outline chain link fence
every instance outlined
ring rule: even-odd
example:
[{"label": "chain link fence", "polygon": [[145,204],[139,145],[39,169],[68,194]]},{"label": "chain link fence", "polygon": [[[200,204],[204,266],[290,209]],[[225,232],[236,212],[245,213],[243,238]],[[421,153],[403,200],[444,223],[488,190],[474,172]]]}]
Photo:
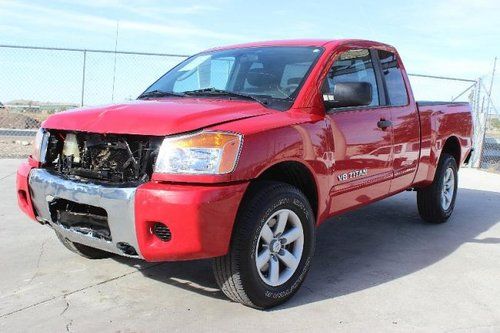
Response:
[{"label": "chain link fence", "polygon": [[498,101],[493,97],[500,97],[500,84],[494,85],[495,81],[500,79],[494,70],[492,75],[479,79],[478,80],[473,102],[474,113],[477,132],[476,136],[477,144],[477,152],[474,157],[474,166],[492,171],[500,172],[500,115],[498,107]]},{"label": "chain link fence", "polygon": [[23,157],[31,154],[34,136],[42,121],[52,114],[77,107],[121,102],[134,99],[165,72],[187,57],[186,55],[130,52],[119,52],[100,50],[32,47],[5,45],[0,45],[0,158]]},{"label": "chain link fence", "polygon": [[[23,157],[31,154],[34,135],[41,122],[52,114],[76,107],[121,102],[134,99],[152,83],[168,70],[184,59],[187,55],[111,51],[101,50],[53,48],[0,45],[0,158],[13,157]],[[475,152],[472,159],[472,166],[491,170],[500,171],[500,117],[493,96],[500,96],[500,91],[494,89],[492,76],[471,80],[415,74],[409,74],[416,99],[423,100],[468,101],[472,105],[475,130],[474,141]]]},{"label": "chain link fence", "polygon": [[474,127],[474,135],[473,139],[474,151],[471,158],[470,166],[496,172],[500,172],[500,115],[495,98],[500,98],[500,85],[494,85],[496,79],[498,79],[498,75],[494,70],[492,74],[473,80],[457,78],[433,76],[416,74],[409,74],[413,89],[417,100],[467,101],[471,104]]}]

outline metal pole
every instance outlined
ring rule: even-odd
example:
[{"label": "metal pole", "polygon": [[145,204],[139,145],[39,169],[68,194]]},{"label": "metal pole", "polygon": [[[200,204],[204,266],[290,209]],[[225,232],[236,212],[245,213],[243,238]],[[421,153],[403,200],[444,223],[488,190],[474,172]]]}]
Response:
[{"label": "metal pole", "polygon": [[487,97],[483,96],[481,105],[480,110],[480,114],[484,115],[483,116],[484,125],[480,126],[482,127],[483,134],[482,132],[482,138],[480,150],[479,161],[479,168],[482,168],[483,156],[485,141],[486,137],[487,121],[487,114],[484,114],[485,98]]},{"label": "metal pole", "polygon": [[[486,93],[487,99],[487,104],[484,116],[484,123],[482,143],[481,147],[480,162],[480,169],[482,164],[484,156],[484,149],[486,138],[486,133],[487,131],[489,118],[491,101],[491,95],[494,81],[494,77],[496,69],[496,65],[497,57],[495,57],[494,62],[492,73],[492,77],[491,77],[489,89]],[[484,106],[484,98],[483,100],[483,108]]]},{"label": "metal pole", "polygon": [[495,57],[494,62],[491,79],[490,82],[489,90],[487,93],[488,98],[487,109],[487,117],[489,114],[490,107],[491,101],[491,96],[494,80],[495,73],[496,69],[497,57]]},{"label": "metal pole", "polygon": [[81,106],[84,106],[85,85],[86,73],[86,60],[87,52],[85,49],[83,52],[83,61],[82,78],[81,97]]},{"label": "metal pole", "polygon": [[462,92],[457,96],[453,98],[452,97],[452,102],[456,101],[456,100],[462,96],[467,92],[476,86],[477,83],[476,82],[474,83]]},{"label": "metal pole", "polygon": [[473,166],[480,168],[480,160],[482,145],[481,138],[482,140],[482,133],[478,132],[480,131],[482,126],[479,104],[480,104],[481,86],[481,78],[478,78],[475,91],[473,102],[473,107],[472,105],[474,116],[475,124],[474,137],[474,141],[473,143],[475,147],[476,152],[474,155],[474,161]]},{"label": "metal pole", "polygon": [[112,99],[111,97],[112,103],[114,103],[115,85],[116,75],[116,71],[117,53],[118,36],[119,32],[119,21],[117,21],[116,30],[115,47],[114,52],[115,50],[114,57],[113,73],[112,90]]},{"label": "metal pole", "polygon": [[146,55],[157,56],[166,57],[164,56],[173,57],[179,57],[186,58],[191,56],[189,55],[174,54],[164,53],[138,52],[130,51],[117,51],[111,50],[89,49],[67,48],[48,47],[32,46],[12,45],[4,44],[0,44],[0,48],[28,49],[39,50],[55,50],[64,51],[81,52],[85,51],[97,53],[107,53],[112,54],[117,53],[121,54],[138,55]]},{"label": "metal pole", "polygon": [[408,76],[420,77],[427,78],[437,79],[446,80],[456,81],[467,82],[476,82],[475,80],[460,78],[447,77],[443,76],[427,75],[411,73],[409,73]]}]

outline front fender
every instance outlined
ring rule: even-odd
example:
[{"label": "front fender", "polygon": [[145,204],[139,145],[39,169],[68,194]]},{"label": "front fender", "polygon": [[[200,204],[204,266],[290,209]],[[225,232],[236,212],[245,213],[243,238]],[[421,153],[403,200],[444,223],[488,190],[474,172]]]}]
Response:
[{"label": "front fender", "polygon": [[[275,121],[266,123],[262,116],[259,123],[252,122],[253,127],[242,124],[240,130],[244,133],[244,144],[237,167],[231,176],[231,181],[237,182],[257,179],[265,172],[274,166],[283,162],[298,162],[307,168],[314,179],[318,201],[318,219],[323,219],[329,205],[329,193],[333,184],[334,156],[333,137],[328,119],[323,117],[313,117],[301,122],[293,122],[279,127],[269,128],[272,124],[276,125]],[[252,130],[257,127],[261,130]]]}]

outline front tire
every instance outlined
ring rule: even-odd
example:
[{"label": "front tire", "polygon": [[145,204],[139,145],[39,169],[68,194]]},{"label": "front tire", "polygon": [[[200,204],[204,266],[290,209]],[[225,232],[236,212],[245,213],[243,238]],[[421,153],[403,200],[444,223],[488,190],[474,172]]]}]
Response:
[{"label": "front tire", "polygon": [[444,153],[440,159],[434,180],[432,184],[426,187],[417,190],[417,203],[420,216],[426,221],[430,223],[438,224],[446,222],[452,214],[455,204],[458,187],[458,182],[457,163],[452,155]]},{"label": "front tire", "polygon": [[251,307],[263,309],[272,307],[283,303],[295,294],[304,280],[309,269],[314,251],[315,237],[314,215],[307,199],[297,188],[287,184],[276,182],[260,182],[253,185],[246,196],[238,214],[233,233],[230,250],[227,255],[215,259],[213,267],[216,280],[221,289],[227,297],[234,301]]}]

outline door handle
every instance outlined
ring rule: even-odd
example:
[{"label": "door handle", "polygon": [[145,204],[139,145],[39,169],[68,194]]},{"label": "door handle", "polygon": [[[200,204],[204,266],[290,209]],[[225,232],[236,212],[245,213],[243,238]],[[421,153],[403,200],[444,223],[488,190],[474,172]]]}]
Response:
[{"label": "door handle", "polygon": [[377,122],[377,126],[383,130],[385,130],[387,128],[392,126],[392,122],[388,120],[382,119],[381,120]]}]

